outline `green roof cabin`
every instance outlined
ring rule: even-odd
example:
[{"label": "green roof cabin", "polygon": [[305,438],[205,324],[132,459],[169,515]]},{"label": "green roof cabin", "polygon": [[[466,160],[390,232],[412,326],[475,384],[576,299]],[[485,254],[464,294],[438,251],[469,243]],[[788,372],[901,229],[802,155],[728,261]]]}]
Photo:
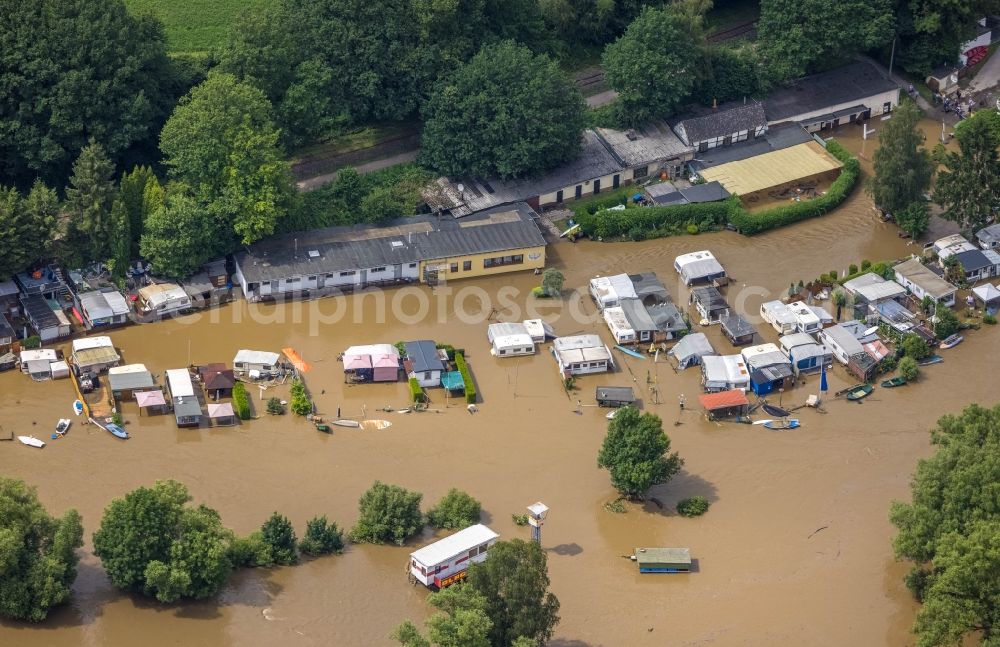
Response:
[{"label": "green roof cabin", "polygon": [[633,558],[638,564],[640,573],[666,573],[689,572],[691,568],[690,550],[686,548],[636,548]]}]

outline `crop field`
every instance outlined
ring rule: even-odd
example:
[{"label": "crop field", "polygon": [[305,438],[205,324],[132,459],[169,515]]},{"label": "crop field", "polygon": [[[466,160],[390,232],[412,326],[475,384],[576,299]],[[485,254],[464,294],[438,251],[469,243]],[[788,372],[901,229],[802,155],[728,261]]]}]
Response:
[{"label": "crop field", "polygon": [[224,43],[230,26],[240,14],[253,7],[271,4],[278,0],[125,0],[126,7],[134,14],[152,13],[161,19],[165,26],[169,52],[174,53],[204,53]]}]

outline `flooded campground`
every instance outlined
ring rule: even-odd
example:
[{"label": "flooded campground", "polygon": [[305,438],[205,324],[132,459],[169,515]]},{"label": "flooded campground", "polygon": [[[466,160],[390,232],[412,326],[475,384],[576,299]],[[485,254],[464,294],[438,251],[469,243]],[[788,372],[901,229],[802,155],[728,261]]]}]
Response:
[{"label": "flooded campground", "polygon": [[[731,304],[753,316],[763,300],[780,297],[790,284],[865,260],[901,258],[918,249],[876,218],[869,199],[859,189],[836,214],[748,239],[731,232],[632,243],[560,242],[549,247],[549,265],[562,269],[575,293],[558,304],[534,301],[529,292],[539,278],[525,272],[430,289],[403,288],[353,297],[276,305],[231,304],[212,312],[111,333],[126,362],[142,362],[155,374],[194,363],[229,362],[239,348],[295,348],[312,366],[307,382],[321,414],[388,418],[394,425],[385,431],[338,430],[320,435],[302,418],[265,416],[236,428],[178,430],[171,416],[140,417],[132,404],[124,412],[132,438],[125,443],[92,426],[77,426],[39,452],[14,443],[0,443],[0,472],[35,484],[50,512],[75,506],[83,515],[87,539],[72,602],[40,626],[0,623],[0,643],[28,647],[158,645],[387,645],[389,632],[403,620],[427,617],[426,590],[408,584],[404,571],[409,551],[431,538],[428,533],[408,547],[350,546],[344,554],[281,569],[240,571],[214,601],[168,607],[117,593],[106,580],[88,541],[107,502],[140,485],[171,477],[186,483],[195,499],[219,510],[227,526],[244,535],[277,509],[300,528],[313,515],[326,514],[348,528],[355,521],[358,496],[377,478],[423,492],[426,508],[454,486],[482,500],[485,522],[506,538],[529,536],[510,517],[538,499],[552,508],[542,538],[562,619],[552,644],[563,647],[634,645],[907,645],[915,607],[901,580],[907,566],[892,561],[888,502],[905,497],[916,460],[930,453],[927,430],[936,418],[972,402],[995,403],[995,388],[985,379],[1000,333],[985,327],[945,354],[946,362],[926,368],[918,384],[891,391],[879,389],[861,405],[827,397],[825,412],[801,410],[802,428],[781,434],[755,426],[707,422],[697,406],[678,407],[681,393],[693,404],[700,390],[698,369],[677,373],[667,363],[616,356],[616,373],[579,378],[577,391],[566,394],[547,346],[534,356],[500,360],[490,356],[485,324],[527,318],[531,304],[562,335],[591,331],[611,340],[583,286],[595,275],[655,270],[678,303],[687,302],[671,264],[677,254],[711,248],[733,279],[726,292]],[[645,409],[657,414],[686,464],[681,476],[652,492],[654,499],[615,515],[602,507],[616,496],[595,458],[606,428],[605,410],[588,407],[598,384],[633,385]],[[432,413],[376,413],[379,408],[406,406],[406,384],[346,385],[337,355],[350,345],[426,338],[465,349],[482,399],[476,414],[432,391]],[[0,426],[41,436],[69,411],[74,395],[68,380],[34,383],[19,372],[0,374]],[[626,556],[637,546],[689,546],[697,568],[689,575],[641,576]],[[681,519],[673,510],[678,499],[697,494],[711,498],[713,508],[699,519]],[[786,406],[800,404],[819,387],[813,375],[781,396]],[[853,381],[838,364],[830,376],[831,394]],[[776,332],[753,318],[764,341],[776,341]],[[857,152],[862,144],[853,129],[844,132],[847,145]],[[714,326],[708,333],[718,349],[730,348]],[[657,383],[660,403],[652,401],[646,382]]]}]

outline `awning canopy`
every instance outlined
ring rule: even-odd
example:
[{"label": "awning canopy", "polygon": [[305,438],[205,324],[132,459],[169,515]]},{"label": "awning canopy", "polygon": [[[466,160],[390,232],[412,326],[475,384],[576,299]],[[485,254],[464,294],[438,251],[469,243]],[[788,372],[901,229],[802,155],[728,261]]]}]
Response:
[{"label": "awning canopy", "polygon": [[744,406],[748,406],[749,402],[743,391],[739,390],[730,390],[717,393],[699,395],[699,400],[704,408],[709,411]]},{"label": "awning canopy", "polygon": [[142,408],[153,406],[164,406],[166,403],[162,391],[158,390],[151,391],[137,392],[134,395],[139,407]]},{"label": "awning canopy", "polygon": [[209,404],[207,406],[209,417],[213,419],[234,417],[235,415],[233,407],[231,403],[225,402],[227,403]]}]

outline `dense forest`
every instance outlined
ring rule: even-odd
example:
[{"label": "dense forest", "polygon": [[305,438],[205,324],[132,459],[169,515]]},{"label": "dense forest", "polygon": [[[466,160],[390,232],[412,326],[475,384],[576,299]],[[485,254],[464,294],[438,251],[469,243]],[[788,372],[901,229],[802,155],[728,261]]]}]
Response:
[{"label": "dense forest", "polygon": [[[0,0],[0,132],[0,245],[11,252],[0,261],[0,279],[49,257],[73,266],[102,261],[121,277],[128,262],[142,256],[159,272],[179,277],[213,256],[281,231],[342,222],[373,221],[404,214],[413,208],[412,192],[352,175],[313,196],[296,193],[287,161],[290,151],[373,121],[412,121],[422,124],[422,168],[403,174],[413,181],[430,172],[518,177],[540,173],[577,155],[579,130],[596,120],[623,127],[666,116],[690,104],[757,96],[790,79],[841,63],[862,52],[887,58],[893,48],[898,67],[916,76],[949,59],[995,1],[954,2],[905,0],[761,0],[757,38],[714,44],[709,37],[710,0],[384,0],[285,0],[254,6],[239,16],[222,45],[206,55],[168,55],[163,26],[152,14],[129,14],[122,0]],[[586,106],[568,71],[599,58],[618,100],[595,116]]]}]

